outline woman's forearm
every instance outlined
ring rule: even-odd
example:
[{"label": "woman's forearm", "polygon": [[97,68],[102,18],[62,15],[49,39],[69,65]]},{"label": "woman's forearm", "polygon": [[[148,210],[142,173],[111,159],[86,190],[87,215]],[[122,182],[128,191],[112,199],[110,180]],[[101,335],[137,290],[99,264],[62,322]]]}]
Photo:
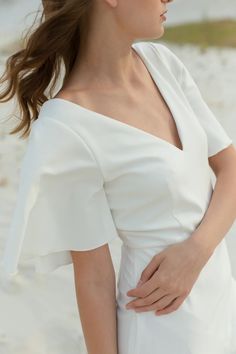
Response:
[{"label": "woman's forearm", "polygon": [[201,222],[191,236],[189,240],[198,244],[204,248],[204,250],[208,251],[212,254],[216,247],[225,236],[235,220],[236,216],[236,169],[233,165],[232,167],[220,172],[217,177],[214,189],[210,203],[208,208]]},{"label": "woman's forearm", "polygon": [[116,312],[116,296],[115,275],[110,279],[106,279],[106,281],[98,283],[92,281],[91,279],[87,281],[76,281],[76,294],[79,312],[84,336],[88,353],[89,354],[118,354],[117,345],[117,335]]}]

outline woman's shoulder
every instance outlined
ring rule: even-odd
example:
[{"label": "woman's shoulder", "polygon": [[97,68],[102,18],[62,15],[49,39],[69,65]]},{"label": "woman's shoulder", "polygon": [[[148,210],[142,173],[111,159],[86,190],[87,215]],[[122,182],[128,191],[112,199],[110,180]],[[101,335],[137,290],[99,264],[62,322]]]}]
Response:
[{"label": "woman's shoulder", "polygon": [[33,122],[32,126],[32,130],[38,131],[43,130],[50,130],[50,126],[53,126],[55,131],[61,131],[71,136],[79,136],[80,117],[83,115],[83,111],[80,110],[78,105],[72,102],[58,97],[53,97],[55,98],[50,98],[42,104],[37,119]]},{"label": "woman's shoulder", "polygon": [[33,155],[33,159],[37,160],[41,164],[45,163],[45,161],[51,158],[55,159],[60,159],[60,161],[66,161],[70,158],[76,160],[80,156],[87,160],[95,161],[94,153],[90,147],[86,138],[80,131],[78,121],[76,121],[76,112],[69,112],[71,105],[67,106],[61,105],[61,101],[56,102],[52,99],[48,99],[41,107],[38,117],[32,124],[28,142],[28,154]]}]

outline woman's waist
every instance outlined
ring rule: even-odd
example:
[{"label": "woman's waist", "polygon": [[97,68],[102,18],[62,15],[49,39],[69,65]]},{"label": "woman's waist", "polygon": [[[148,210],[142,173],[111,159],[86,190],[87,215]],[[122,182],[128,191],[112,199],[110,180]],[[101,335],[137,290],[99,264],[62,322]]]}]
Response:
[{"label": "woman's waist", "polygon": [[146,230],[119,230],[119,235],[123,245],[125,247],[141,249],[158,248],[163,248],[171,244],[175,243],[180,242],[186,239],[192,234],[193,230],[186,229],[179,227],[173,228]]}]

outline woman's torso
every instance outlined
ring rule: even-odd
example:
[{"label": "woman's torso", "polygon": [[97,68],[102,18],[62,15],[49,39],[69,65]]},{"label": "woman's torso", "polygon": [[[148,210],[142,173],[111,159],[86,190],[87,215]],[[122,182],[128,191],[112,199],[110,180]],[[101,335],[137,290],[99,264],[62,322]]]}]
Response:
[{"label": "woman's torso", "polygon": [[[180,149],[165,138],[155,136],[152,130],[145,133],[144,129],[132,126],[137,111],[141,110],[142,123],[150,112],[148,118],[159,119],[160,115],[156,115],[146,106],[146,111],[142,111],[142,105],[137,105],[137,109],[116,111],[114,118],[133,116],[131,121],[119,121],[112,118],[110,111],[100,113],[62,98],[55,98],[46,102],[42,107],[41,112],[72,127],[74,132],[82,137],[93,153],[104,177],[104,188],[118,234],[123,243],[118,282],[117,306],[118,314],[120,353],[128,353],[127,347],[121,348],[127,335],[132,340],[131,347],[137,345],[136,336],[127,332],[135,329],[135,325],[139,326],[139,335],[144,332],[144,325],[153,330],[162,328],[162,318],[156,319],[152,313],[136,314],[125,308],[125,304],[131,300],[125,293],[135,287],[142,271],[154,254],[159,252],[169,245],[187,239],[200,223],[208,207],[213,191],[208,155],[208,146],[206,134],[199,122],[198,118],[187,104],[180,86],[173,75],[161,60],[148,53],[148,46],[139,45],[138,49],[153,79],[169,106],[178,129],[183,148]],[[166,325],[174,330],[179,323],[186,324],[181,326],[182,335],[188,332],[188,337],[211,339],[217,332],[219,342],[223,347],[230,337],[230,309],[222,306],[232,301],[227,297],[231,296],[232,277],[229,259],[224,241],[222,241],[201,274],[190,294],[179,311],[166,317]],[[221,298],[222,308],[217,310],[219,320],[209,322]],[[220,322],[225,317],[224,331]],[[113,107],[112,99],[107,105]],[[214,343],[209,340],[209,347]],[[160,105],[156,105],[157,112]]]}]

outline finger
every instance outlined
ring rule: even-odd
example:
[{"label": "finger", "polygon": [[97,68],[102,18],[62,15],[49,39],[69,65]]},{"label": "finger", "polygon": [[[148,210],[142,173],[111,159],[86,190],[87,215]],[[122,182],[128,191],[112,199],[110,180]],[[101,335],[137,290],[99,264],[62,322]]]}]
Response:
[{"label": "finger", "polygon": [[134,308],[136,307],[149,305],[157,301],[167,294],[165,290],[161,288],[157,288],[159,289],[156,289],[150,294],[144,298],[140,298],[133,300],[130,302],[126,304],[126,308]]},{"label": "finger", "polygon": [[167,306],[171,303],[172,303],[175,298],[176,297],[174,297],[170,295],[166,295],[161,299],[147,306],[137,307],[133,309],[137,312],[144,312],[154,310],[156,311],[162,309]]},{"label": "finger", "polygon": [[169,305],[176,299],[176,295],[170,294],[167,295],[160,299],[155,303],[156,306],[156,310],[161,310],[168,306]]},{"label": "finger", "polygon": [[167,314],[177,310],[184,301],[186,297],[187,296],[180,296],[178,297],[171,302],[168,306],[161,310],[156,311],[156,313],[154,313],[158,316],[159,315]]},{"label": "finger", "polygon": [[155,272],[154,274],[150,279],[140,286],[130,290],[126,293],[129,296],[135,297],[139,297],[143,298],[147,296],[153,292],[155,290],[160,287],[160,285],[157,278],[155,276]]},{"label": "finger", "polygon": [[144,269],[141,274],[140,279],[142,283],[145,282],[150,279],[150,278],[158,268],[163,259],[163,256],[161,252],[159,253],[154,255],[151,260],[148,264]]}]

